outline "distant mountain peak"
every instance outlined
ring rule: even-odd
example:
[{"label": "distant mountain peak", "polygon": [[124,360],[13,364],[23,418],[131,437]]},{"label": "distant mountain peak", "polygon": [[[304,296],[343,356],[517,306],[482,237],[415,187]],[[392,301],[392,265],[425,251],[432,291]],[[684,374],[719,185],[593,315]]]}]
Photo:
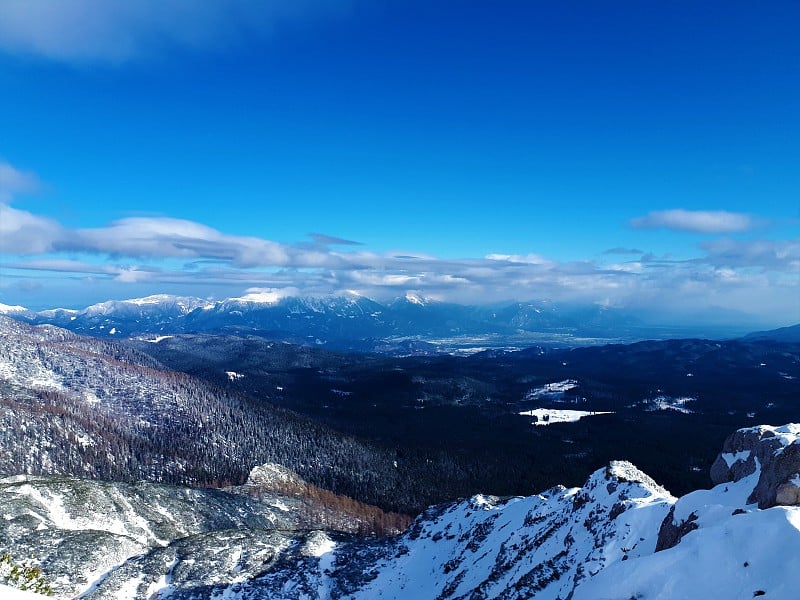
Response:
[{"label": "distant mountain peak", "polygon": [[405,300],[410,303],[422,306],[428,305],[429,300],[419,294],[410,291],[405,294]]},{"label": "distant mountain peak", "polygon": [[0,314],[16,314],[20,313],[31,312],[27,308],[17,305],[9,305],[0,303]]},{"label": "distant mountain peak", "polygon": [[50,323],[85,335],[120,338],[146,334],[158,335],[186,333],[240,333],[270,335],[300,342],[312,340],[319,344],[360,344],[365,340],[394,340],[413,337],[424,340],[453,340],[482,337],[498,344],[519,347],[541,343],[542,336],[558,335],[559,341],[612,339],[616,341],[671,337],[668,330],[649,327],[624,309],[591,305],[562,305],[546,300],[514,301],[506,304],[472,305],[446,302],[424,295],[418,290],[408,290],[394,299],[374,300],[356,290],[342,290],[335,294],[301,294],[296,288],[249,288],[243,295],[214,301],[199,298],[159,294],[125,300],[111,300],[94,304],[81,310],[59,309],[32,311],[16,306],[0,305],[0,312],[22,321],[37,324]]}]

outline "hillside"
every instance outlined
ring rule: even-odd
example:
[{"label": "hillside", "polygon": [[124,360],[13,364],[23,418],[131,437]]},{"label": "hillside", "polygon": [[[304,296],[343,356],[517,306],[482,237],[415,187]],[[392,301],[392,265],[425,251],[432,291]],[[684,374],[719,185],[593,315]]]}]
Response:
[{"label": "hillside", "polygon": [[[443,463],[432,455],[421,461],[429,473],[420,473],[417,480],[397,470],[394,451],[357,440],[265,402],[209,384],[185,374],[169,370],[149,356],[111,341],[82,337],[52,326],[32,327],[0,316],[0,473],[59,474],[120,481],[139,481],[215,487],[242,483],[256,464],[275,463],[291,468],[311,484],[387,508],[402,507],[425,502],[419,487],[433,478],[434,468],[442,472]],[[457,474],[456,463],[449,468]]]},{"label": "hillside", "polygon": [[[780,600],[794,598],[800,581],[800,486],[793,473],[800,469],[800,425],[741,429],[727,439],[713,471],[719,485],[677,499],[630,463],[616,461],[592,474],[581,488],[554,488],[534,496],[502,498],[479,495],[463,501],[435,506],[423,512],[403,535],[392,538],[362,538],[298,526],[292,506],[277,496],[249,501],[233,491],[204,492],[146,484],[132,486],[46,477],[16,477],[0,481],[0,504],[6,516],[0,530],[0,545],[34,556],[60,597],[98,598],[209,598],[213,597],[297,599],[522,598],[713,598],[743,599],[761,596]],[[103,518],[97,519],[91,507],[99,507]]]}]

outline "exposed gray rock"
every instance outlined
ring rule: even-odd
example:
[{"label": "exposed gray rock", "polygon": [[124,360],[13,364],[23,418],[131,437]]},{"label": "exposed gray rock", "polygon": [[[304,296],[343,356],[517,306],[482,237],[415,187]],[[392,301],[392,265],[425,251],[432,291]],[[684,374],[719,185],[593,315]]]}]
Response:
[{"label": "exposed gray rock", "polygon": [[[778,489],[783,488],[782,500],[795,497],[789,494],[790,481],[800,470],[800,439],[774,453],[764,453],[763,459],[759,456],[761,464],[761,475],[757,485],[750,497],[750,501],[758,503],[759,509],[787,503],[778,500]],[[793,500],[790,504],[797,504]]]},{"label": "exposed gray rock", "polygon": [[800,476],[795,475],[795,477],[791,480],[778,486],[776,490],[776,504],[784,506],[795,506],[800,505]]},{"label": "exposed gray rock", "polygon": [[686,520],[677,523],[675,519],[675,506],[673,506],[668,514],[663,521],[660,527],[655,550],[657,552],[675,547],[686,534],[698,528],[696,521],[698,516],[693,512]]},{"label": "exposed gray rock", "polygon": [[[790,484],[790,480],[800,471],[800,425],[786,425],[779,427],[763,425],[738,430],[725,440],[722,453],[718,456],[711,469],[711,479],[715,484],[738,481],[760,469],[759,479],[748,500],[763,509],[780,504],[785,505],[797,505],[796,485]],[[781,491],[779,500],[778,494],[779,488]]]}]

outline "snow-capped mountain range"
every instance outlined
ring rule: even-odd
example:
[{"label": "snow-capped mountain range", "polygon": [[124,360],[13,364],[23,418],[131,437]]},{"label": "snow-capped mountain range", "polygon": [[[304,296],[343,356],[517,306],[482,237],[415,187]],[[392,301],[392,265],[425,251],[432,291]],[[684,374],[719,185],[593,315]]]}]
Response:
[{"label": "snow-capped mountain range", "polygon": [[[740,430],[729,437],[712,471],[717,486],[676,498],[628,462],[613,462],[592,474],[581,488],[557,487],[530,497],[501,498],[480,496],[426,509],[403,535],[393,538],[369,538],[299,528],[292,512],[293,498],[269,495],[257,500],[242,497],[243,487],[213,492],[150,484],[110,484],[71,478],[17,476],[0,480],[0,546],[21,551],[39,563],[59,598],[108,598],[375,599],[440,598],[569,599],[577,600],[646,598],[671,600],[699,598],[749,599],[760,596],[779,600],[796,598],[800,578],[800,424],[761,426]],[[257,485],[264,469],[257,469],[248,485]]]},{"label": "snow-capped mountain range", "polygon": [[203,333],[257,333],[297,341],[310,341],[316,344],[370,339],[455,337],[460,336],[495,336],[503,339],[530,334],[552,333],[563,336],[632,337],[643,333],[641,322],[625,311],[597,306],[567,307],[545,301],[507,304],[500,306],[469,306],[439,302],[410,293],[391,302],[379,302],[354,293],[340,295],[299,297],[270,292],[254,292],[240,297],[211,301],[196,298],[159,295],[127,300],[102,302],[79,310],[57,308],[33,312],[21,306],[0,305],[0,314],[33,324],[52,324],[83,334],[104,337],[125,337],[148,334]]}]

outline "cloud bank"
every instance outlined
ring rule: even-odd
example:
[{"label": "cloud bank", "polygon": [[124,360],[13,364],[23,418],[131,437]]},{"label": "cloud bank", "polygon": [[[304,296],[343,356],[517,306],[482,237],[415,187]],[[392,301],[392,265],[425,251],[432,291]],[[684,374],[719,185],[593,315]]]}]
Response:
[{"label": "cloud bank", "polygon": [[[666,311],[708,310],[711,306],[740,311],[785,323],[800,321],[800,239],[780,240],[719,237],[701,242],[695,258],[676,260],[631,248],[617,247],[600,253],[598,260],[560,261],[537,254],[492,253],[476,258],[444,258],[414,251],[374,252],[353,241],[322,233],[309,233],[309,240],[288,244],[252,236],[233,235],[195,221],[165,217],[134,217],[115,220],[102,227],[72,228],[46,217],[11,206],[10,196],[39,186],[36,177],[0,162],[0,190],[7,198],[0,201],[0,297],[14,304],[26,304],[19,294],[53,295],[50,306],[59,302],[52,290],[85,285],[85,304],[108,298],[110,288],[117,298],[165,292],[215,298],[236,296],[251,288],[315,295],[353,291],[378,299],[397,297],[411,291],[435,299],[463,303],[542,299]],[[648,215],[648,223],[667,222],[709,231],[726,231],[744,225],[735,213],[664,211]]]},{"label": "cloud bank", "polygon": [[[230,235],[200,223],[181,219],[140,217],[117,220],[99,228],[70,229],[50,219],[0,203],[0,249],[7,258],[0,266],[9,281],[46,291],[46,286],[63,280],[106,281],[156,293],[168,286],[177,286],[185,293],[205,297],[211,289],[232,297],[249,288],[288,289],[304,294],[328,294],[351,290],[378,299],[400,296],[411,290],[437,299],[464,303],[540,299],[657,309],[688,309],[714,305],[751,312],[786,316],[786,320],[800,319],[797,284],[800,273],[800,240],[739,240],[724,237],[701,244],[701,257],[679,262],[644,254],[633,260],[619,262],[616,251],[609,262],[595,261],[560,262],[537,255],[491,254],[481,258],[448,259],[405,252],[369,252],[345,243],[346,252],[331,248],[348,241],[322,234],[311,235],[312,241],[290,245],[255,237]],[[43,281],[43,287],[29,285]]]},{"label": "cloud bank", "polygon": [[332,0],[83,0],[0,0],[0,49],[14,53],[31,55],[64,62],[105,62],[116,63],[145,57],[176,48],[193,50],[212,49],[232,45],[244,37],[263,36],[284,21],[309,17],[346,10],[349,2]]},{"label": "cloud bank", "polygon": [[754,220],[749,215],[725,211],[692,211],[680,209],[671,209],[673,210],[654,211],[643,217],[634,218],[629,222],[633,228],[663,228],[681,231],[717,234],[743,232],[752,229],[755,225]]}]

